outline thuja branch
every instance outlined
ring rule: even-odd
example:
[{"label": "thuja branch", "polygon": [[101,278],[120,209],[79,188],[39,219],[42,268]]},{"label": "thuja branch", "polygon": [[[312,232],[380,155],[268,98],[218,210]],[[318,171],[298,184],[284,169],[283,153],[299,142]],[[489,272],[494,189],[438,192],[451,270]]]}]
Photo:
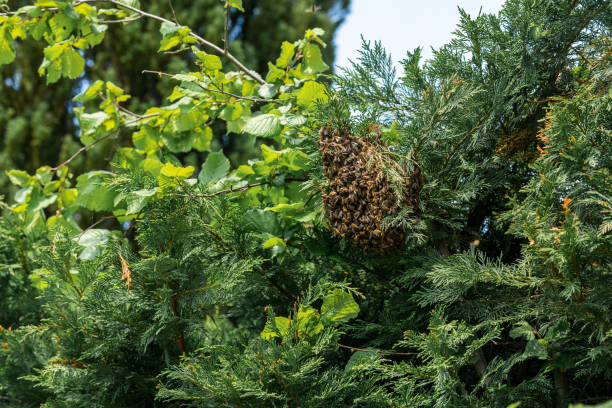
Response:
[{"label": "thuja branch", "polygon": [[[188,36],[195,38],[199,43],[212,49],[219,54],[225,56],[239,68],[249,76],[259,83],[262,84],[266,84],[266,81],[257,73],[249,69],[235,57],[231,53],[227,52],[222,48],[198,35],[191,31]],[[80,1],[76,1],[75,4],[85,3],[106,2],[125,8],[142,16],[179,27],[177,23],[157,15],[149,13],[132,6],[116,0],[82,0]]]}]

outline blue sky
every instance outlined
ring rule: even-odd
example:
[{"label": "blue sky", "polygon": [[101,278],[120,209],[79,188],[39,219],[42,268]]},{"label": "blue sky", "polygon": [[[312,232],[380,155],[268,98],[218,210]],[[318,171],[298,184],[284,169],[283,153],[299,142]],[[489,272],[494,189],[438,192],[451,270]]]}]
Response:
[{"label": "blue sky", "polygon": [[497,13],[501,8],[504,0],[427,0],[423,1],[407,0],[352,0],[351,11],[345,21],[336,34],[335,42],[337,51],[336,66],[348,66],[348,58],[355,59],[358,55],[358,51],[361,47],[361,34],[369,41],[380,40],[387,51],[391,53],[394,62],[398,62],[404,58],[406,51],[422,46],[424,59],[431,57],[430,46],[437,48],[450,40],[459,20],[458,5],[471,15],[476,16],[482,6],[482,13]]}]

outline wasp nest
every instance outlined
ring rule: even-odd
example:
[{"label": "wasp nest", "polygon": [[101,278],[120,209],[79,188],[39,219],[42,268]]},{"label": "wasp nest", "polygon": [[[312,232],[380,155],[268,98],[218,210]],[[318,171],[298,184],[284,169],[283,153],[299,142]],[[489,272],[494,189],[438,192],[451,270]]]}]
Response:
[{"label": "wasp nest", "polygon": [[[328,183],[328,192],[322,195],[327,208],[329,227],[338,235],[348,240],[364,250],[386,254],[396,251],[403,245],[405,233],[400,229],[395,227],[382,228],[383,218],[396,212],[399,208],[399,204],[416,208],[416,200],[422,184],[422,177],[418,166],[409,177],[404,177],[403,196],[402,202],[398,203],[397,198],[384,172],[368,163],[378,157],[387,148],[379,131],[374,137],[372,142],[353,136],[346,132],[336,131],[330,127],[322,127],[320,133],[319,144],[322,160]],[[406,174],[393,162],[393,167],[402,174]]]}]

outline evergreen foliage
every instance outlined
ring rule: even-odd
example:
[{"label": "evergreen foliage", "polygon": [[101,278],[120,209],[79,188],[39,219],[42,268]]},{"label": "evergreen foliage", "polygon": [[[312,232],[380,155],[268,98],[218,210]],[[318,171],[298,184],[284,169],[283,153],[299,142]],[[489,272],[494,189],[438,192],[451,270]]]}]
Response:
[{"label": "evergreen foliage", "polygon": [[[239,52],[227,54],[207,31],[175,24],[169,14],[158,15],[141,9],[136,2],[95,2],[42,0],[23,8],[6,8],[0,15],[0,64],[18,62],[25,36],[39,42],[42,74],[47,81],[78,77],[84,68],[83,55],[74,49],[104,47],[113,34],[95,31],[100,19],[137,20],[160,27],[160,51],[185,50],[190,60],[168,72],[149,66],[171,86],[155,106],[129,105],[129,90],[108,81],[94,81],[74,98],[83,105],[75,110],[82,147],[58,166],[6,172],[18,191],[3,206],[0,236],[0,404],[10,407],[527,407],[610,406],[612,377],[611,264],[612,197],[610,128],[612,107],[611,2],[578,0],[546,1],[508,0],[499,15],[462,16],[453,40],[422,63],[419,49],[407,54],[399,78],[382,44],[364,42],[360,58],[329,82],[323,57],[323,29],[306,29],[302,39],[277,43],[278,56],[250,71]],[[399,251],[383,255],[356,247],[330,230],[324,196],[328,186],[318,142],[321,130],[328,127],[370,142],[381,130],[384,142],[364,167],[392,188],[398,206],[380,227],[400,229],[406,240]],[[258,145],[259,156],[235,165],[210,142],[222,128],[248,146]],[[108,142],[110,162],[79,175],[71,169],[84,152]],[[225,0],[216,12],[237,17],[248,2]],[[416,200],[407,179],[417,168],[424,178]],[[206,155],[205,162],[192,161],[190,154]],[[85,229],[77,221],[96,215]]]}]

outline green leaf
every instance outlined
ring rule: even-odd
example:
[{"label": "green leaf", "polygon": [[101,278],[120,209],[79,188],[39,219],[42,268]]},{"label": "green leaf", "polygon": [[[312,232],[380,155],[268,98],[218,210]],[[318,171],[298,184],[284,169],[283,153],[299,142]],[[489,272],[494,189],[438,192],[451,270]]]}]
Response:
[{"label": "green leaf", "polygon": [[273,114],[258,114],[250,117],[245,124],[243,128],[243,131],[257,137],[273,137],[278,135],[282,129],[282,125],[280,123],[279,117]]},{"label": "green leaf", "polygon": [[16,54],[13,48],[13,40],[12,36],[9,32],[8,24],[4,26],[0,27],[0,65],[11,63],[15,58]]},{"label": "green leaf", "polygon": [[524,357],[528,358],[535,357],[543,360],[548,358],[548,353],[544,341],[536,339],[527,342],[523,355]]},{"label": "green leaf", "polygon": [[125,215],[135,214],[142,210],[149,201],[150,197],[154,196],[158,189],[157,187],[150,189],[143,189],[134,191],[130,193],[126,199],[127,207]]},{"label": "green leaf", "polygon": [[204,163],[198,177],[199,182],[206,186],[224,177],[228,174],[230,167],[230,161],[224,156],[222,151],[217,152],[211,152]]},{"label": "green leaf", "polygon": [[290,61],[293,57],[295,53],[295,45],[286,41],[284,41],[281,46],[281,53],[280,57],[276,60],[276,65],[281,68],[286,68]]},{"label": "green leaf", "polygon": [[265,99],[273,99],[276,94],[277,93],[280,86],[279,84],[272,84],[268,83],[263,85],[258,88],[258,95]]},{"label": "green leaf", "polygon": [[193,173],[195,169],[193,166],[181,167],[176,167],[170,163],[166,163],[161,170],[161,175],[168,177],[183,179],[190,177]]},{"label": "green leaf", "polygon": [[206,127],[195,135],[195,139],[192,147],[201,152],[210,150],[210,144],[212,140],[213,136],[212,130],[210,127]]},{"label": "green leaf", "polygon": [[78,191],[76,202],[77,204],[94,211],[110,211],[114,209],[114,203],[115,193],[108,188],[105,183],[109,178],[114,177],[114,174],[104,171],[94,171],[78,176],[77,183],[76,187]]},{"label": "green leaf", "polygon": [[260,335],[264,340],[269,340],[274,337],[285,336],[289,331],[291,320],[285,317],[275,317],[274,322],[268,321]]},{"label": "green leaf", "polygon": [[246,225],[255,231],[260,232],[269,233],[270,235],[277,236],[282,235],[282,229],[277,217],[274,213],[256,209],[252,209],[245,212],[244,218]]},{"label": "green leaf", "polygon": [[276,256],[281,253],[285,251],[286,247],[286,243],[285,242],[282,238],[276,237],[272,237],[263,242],[262,247],[265,249],[271,249],[273,257],[274,256]]},{"label": "green leaf", "polygon": [[85,231],[74,239],[75,242],[84,248],[79,257],[80,259],[87,260],[93,259],[101,253],[103,246],[109,239],[111,235],[111,231],[104,229],[90,229]]},{"label": "green leaf", "polygon": [[314,107],[317,102],[326,103],[328,99],[325,86],[314,81],[307,81],[299,91],[297,95],[297,102],[299,106],[304,107],[310,109]]},{"label": "green leaf", "polygon": [[85,66],[85,62],[82,56],[76,51],[72,49],[68,49],[63,53],[61,57],[62,63],[62,74],[67,77],[71,79],[76,79],[83,71]]},{"label": "green leaf", "polygon": [[210,71],[219,70],[222,68],[222,64],[220,58],[214,55],[210,55],[203,51],[195,51],[194,53],[200,62],[202,66],[206,71]]},{"label": "green leaf", "polygon": [[324,328],[320,321],[320,316],[316,309],[309,307],[300,308],[297,315],[297,323],[298,335],[301,337],[311,337],[321,332]]},{"label": "green leaf", "polygon": [[26,185],[29,181],[30,177],[27,172],[26,172],[22,170],[11,170],[5,173],[8,175],[10,181],[15,185],[22,187]]},{"label": "green leaf", "polygon": [[269,73],[267,74],[266,79],[267,82],[274,82],[277,80],[281,80],[285,77],[286,73],[284,70],[280,69],[274,65],[272,63],[268,62]]},{"label": "green leaf", "polygon": [[64,40],[68,38],[71,34],[75,26],[75,23],[73,19],[62,13],[57,13],[54,17],[49,20],[49,25],[54,36],[56,41],[59,42]]},{"label": "green leaf", "polygon": [[335,289],[331,291],[324,297],[321,312],[323,319],[334,322],[345,322],[357,316],[359,312],[359,307],[351,294],[340,289]]},{"label": "green leaf", "polygon": [[320,49],[318,45],[311,43],[305,45],[303,52],[304,54],[304,66],[302,72],[307,75],[314,75],[328,70],[329,66],[323,61],[322,56]]},{"label": "green leaf", "polygon": [[366,348],[366,350],[371,350],[371,352],[363,351],[357,351],[352,354],[345,366],[344,370],[348,372],[354,369],[358,369],[360,365],[368,366],[374,363],[380,359],[380,354],[376,352],[378,350],[371,348]]}]

